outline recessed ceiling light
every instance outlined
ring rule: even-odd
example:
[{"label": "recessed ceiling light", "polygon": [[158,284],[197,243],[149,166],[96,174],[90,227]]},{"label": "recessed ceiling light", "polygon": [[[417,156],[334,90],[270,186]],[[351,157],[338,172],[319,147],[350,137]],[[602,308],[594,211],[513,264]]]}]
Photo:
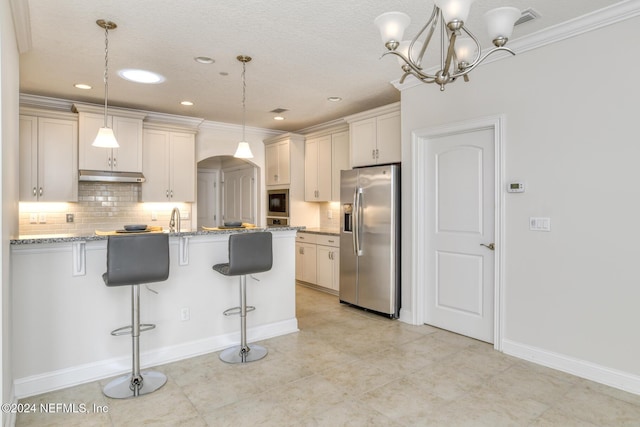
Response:
[{"label": "recessed ceiling light", "polygon": [[189,101],[181,101],[180,104],[186,106],[193,106],[194,104],[193,102]]},{"label": "recessed ceiling light", "polygon": [[91,86],[87,84],[78,83],[73,86],[79,89],[87,90],[92,89],[92,86]]},{"label": "recessed ceiling light", "polygon": [[274,120],[281,121],[282,121],[286,119],[282,116],[276,116],[275,115]]},{"label": "recessed ceiling light", "polygon": [[199,56],[194,58],[195,61],[202,64],[211,64],[215,62],[215,60],[209,57],[203,56]]},{"label": "recessed ceiling light", "polygon": [[139,83],[150,84],[156,84],[164,82],[165,78],[161,75],[150,71],[138,69],[123,69],[118,71],[118,75],[123,78],[127,80]]},{"label": "recessed ceiling light", "polygon": [[342,101],[342,98],[337,96],[331,96],[327,98],[328,101],[333,102],[338,102]]}]

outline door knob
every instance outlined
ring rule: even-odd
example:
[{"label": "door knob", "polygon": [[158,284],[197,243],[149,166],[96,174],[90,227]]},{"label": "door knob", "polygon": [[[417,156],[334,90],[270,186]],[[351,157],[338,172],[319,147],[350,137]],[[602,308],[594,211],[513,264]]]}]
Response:
[{"label": "door knob", "polygon": [[482,244],[482,243],[479,245],[486,247],[491,250],[495,250],[495,244],[493,243],[488,244],[490,245]]}]

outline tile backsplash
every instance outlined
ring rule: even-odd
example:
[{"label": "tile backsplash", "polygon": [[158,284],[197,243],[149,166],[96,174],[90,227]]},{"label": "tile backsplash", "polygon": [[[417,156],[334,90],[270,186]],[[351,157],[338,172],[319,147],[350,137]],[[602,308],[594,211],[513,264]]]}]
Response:
[{"label": "tile backsplash", "polygon": [[[19,224],[19,235],[78,234],[92,234],[96,230],[113,230],[122,228],[126,224],[146,224],[168,228],[171,211],[174,207],[178,207],[182,215],[187,214],[189,218],[181,220],[181,229],[186,230],[191,229],[192,214],[190,203],[140,203],[141,185],[136,183],[98,183],[80,182],[78,192],[78,203],[20,203]],[[67,223],[67,214],[73,214],[73,222]],[[158,219],[152,221],[152,215]]]},{"label": "tile backsplash", "polygon": [[338,230],[340,226],[340,202],[326,202],[320,204],[319,210],[320,220],[320,228],[329,229],[333,229]]}]

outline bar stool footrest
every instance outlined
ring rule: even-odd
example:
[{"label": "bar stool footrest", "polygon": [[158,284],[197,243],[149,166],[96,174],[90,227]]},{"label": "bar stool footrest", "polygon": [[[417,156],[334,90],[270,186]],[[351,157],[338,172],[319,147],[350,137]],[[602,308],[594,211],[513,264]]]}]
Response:
[{"label": "bar stool footrest", "polygon": [[[111,331],[111,335],[114,336],[131,335],[133,330],[133,326],[132,325],[128,325]],[[150,330],[155,328],[157,326],[154,324],[140,324],[140,332],[142,332]]]},{"label": "bar stool footrest", "polygon": [[[222,313],[226,316],[241,314],[241,307],[234,307],[226,310]],[[247,305],[246,310],[247,313],[255,310],[255,306],[248,306]]]}]

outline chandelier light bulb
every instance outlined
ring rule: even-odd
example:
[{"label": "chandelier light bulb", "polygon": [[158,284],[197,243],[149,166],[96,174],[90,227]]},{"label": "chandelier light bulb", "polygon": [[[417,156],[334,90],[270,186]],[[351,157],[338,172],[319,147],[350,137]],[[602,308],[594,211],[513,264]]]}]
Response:
[{"label": "chandelier light bulb", "polygon": [[[383,42],[390,50],[395,50],[403,37],[405,29],[410,25],[410,18],[407,14],[400,12],[388,12],[378,16],[374,21],[375,25],[379,28],[381,37]],[[394,47],[389,47],[388,44],[393,44]]]},{"label": "chandelier light bulb", "polygon": [[444,20],[447,24],[454,22],[466,22],[468,17],[471,5],[476,0],[436,0],[435,5],[441,9]]},{"label": "chandelier light bulb", "polygon": [[521,11],[514,7],[499,7],[486,12],[484,16],[488,31],[491,40],[509,39],[512,34],[515,22],[521,17]]},{"label": "chandelier light bulb", "polygon": [[462,37],[457,39],[454,47],[457,59],[459,63],[463,63],[468,64],[472,63],[475,56],[477,52],[476,44],[471,38],[467,37]]}]

